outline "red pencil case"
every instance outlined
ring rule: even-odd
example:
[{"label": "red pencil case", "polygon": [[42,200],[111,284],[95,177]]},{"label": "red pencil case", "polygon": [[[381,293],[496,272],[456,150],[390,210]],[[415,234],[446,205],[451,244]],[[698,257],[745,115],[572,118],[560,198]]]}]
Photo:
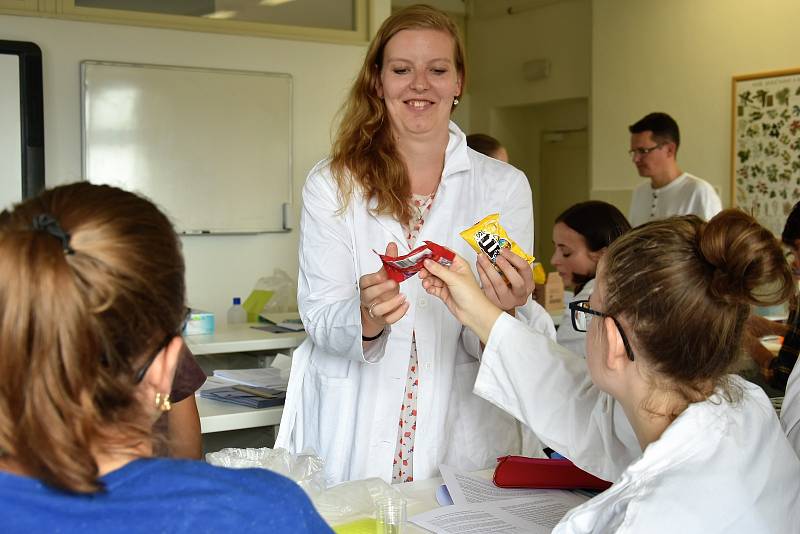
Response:
[{"label": "red pencil case", "polygon": [[613,484],[580,469],[567,459],[553,459],[533,458],[518,456],[506,456],[499,458],[494,473],[493,480],[496,486],[506,488],[578,489],[586,489],[604,491]]}]

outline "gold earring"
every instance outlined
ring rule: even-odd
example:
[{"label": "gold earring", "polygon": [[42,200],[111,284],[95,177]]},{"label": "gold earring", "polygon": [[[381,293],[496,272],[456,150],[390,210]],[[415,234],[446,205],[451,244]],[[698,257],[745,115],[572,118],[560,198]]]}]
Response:
[{"label": "gold earring", "polygon": [[164,394],[157,392],[155,396],[155,405],[161,412],[166,412],[171,410],[171,402],[168,393]]}]

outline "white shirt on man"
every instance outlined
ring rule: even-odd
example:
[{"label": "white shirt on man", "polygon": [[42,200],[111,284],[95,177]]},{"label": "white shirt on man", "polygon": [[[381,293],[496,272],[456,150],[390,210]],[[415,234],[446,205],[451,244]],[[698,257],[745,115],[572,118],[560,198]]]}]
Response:
[{"label": "white shirt on man", "polygon": [[708,182],[688,173],[683,173],[670,183],[659,188],[653,188],[649,180],[641,184],[634,190],[629,213],[629,222],[635,227],[647,222],[666,218],[671,216],[693,214],[707,221],[722,210],[721,201],[715,190]]}]

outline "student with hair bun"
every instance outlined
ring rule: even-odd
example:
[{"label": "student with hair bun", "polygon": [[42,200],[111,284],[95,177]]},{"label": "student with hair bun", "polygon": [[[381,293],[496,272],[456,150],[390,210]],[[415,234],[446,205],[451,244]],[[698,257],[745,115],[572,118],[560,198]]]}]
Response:
[{"label": "student with hair bun", "polygon": [[184,265],[178,239],[168,219],[149,201],[120,189],[81,182],[51,189],[0,214],[0,487],[0,515],[5,532],[172,532],[261,530],[276,532],[330,532],[301,489],[292,481],[264,469],[227,470],[196,461],[154,458],[153,423],[171,407],[169,394],[183,341],[180,336],[185,315]]},{"label": "student with hair bun", "polygon": [[[611,243],[632,228],[626,218],[614,205],[601,201],[592,200],[573,205],[556,218],[552,233],[553,237],[554,251],[551,262],[563,280],[565,286],[573,291],[574,295],[573,301],[587,300],[593,291],[597,265]],[[570,311],[566,309],[557,332],[556,342],[568,349],[585,357],[585,333],[575,330],[571,324]]]},{"label": "student with hair bun", "polygon": [[[644,224],[615,240],[599,263],[595,289],[588,301],[571,303],[572,319],[577,330],[586,330],[586,362],[488,303],[464,260],[458,256],[449,269],[428,261],[422,275],[427,292],[439,296],[457,318],[476,333],[486,345],[475,385],[475,392],[523,421],[549,446],[567,456],[581,468],[614,483],[611,488],[569,512],[552,532],[713,533],[797,532],[800,521],[800,461],[789,446],[769,400],[759,387],[726,372],[739,350],[751,304],[766,305],[784,301],[794,292],[795,283],[777,239],[742,211],[725,210],[706,223],[692,214]],[[613,414],[620,409],[625,413],[642,447],[625,446]]]}]

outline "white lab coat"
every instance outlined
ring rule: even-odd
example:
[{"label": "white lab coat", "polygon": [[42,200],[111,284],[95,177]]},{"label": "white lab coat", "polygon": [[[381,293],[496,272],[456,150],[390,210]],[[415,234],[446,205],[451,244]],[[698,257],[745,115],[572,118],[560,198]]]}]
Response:
[{"label": "white lab coat", "polygon": [[[390,481],[397,440],[400,411],[405,388],[412,337],[415,332],[419,360],[418,413],[412,474],[416,480],[436,476],[441,463],[474,470],[494,465],[498,456],[520,451],[520,426],[514,419],[472,393],[481,347],[476,335],[462,326],[438,299],[427,294],[416,276],[401,283],[401,290],[411,305],[405,316],[363,352],[358,277],[379,270],[381,263],[375,251],[383,252],[388,242],[395,241],[401,255],[409,251],[400,223],[388,215],[372,215],[361,195],[354,195],[344,213],[339,214],[340,201],[326,161],[313,168],[304,187],[299,250],[300,260],[298,304],[308,338],[294,353],[287,397],[276,445],[298,452],[311,448],[325,460],[328,483],[376,476]],[[474,263],[477,255],[458,234],[488,214],[499,211],[501,223],[525,251],[533,250],[532,196],[525,174],[511,166],[468,149],[464,134],[451,122],[443,175],[432,207],[416,243],[430,240],[450,248]]]},{"label": "white lab coat", "polygon": [[532,331],[505,314],[494,325],[483,355],[474,391],[528,424],[545,443],[573,460],[580,467],[615,484],[611,488],[566,514],[553,533],[787,533],[800,531],[800,463],[783,435],[771,404],[762,390],[738,377],[731,377],[733,384],[744,392],[741,402],[732,404],[717,396],[689,406],[643,453],[634,446],[625,444],[629,430],[617,424],[614,414],[621,410],[617,402],[591,383],[585,360]]},{"label": "white lab coat", "polygon": [[[571,318],[571,311],[567,305],[564,311],[556,336],[557,343],[563,347],[586,358],[586,353],[585,342],[586,332],[580,332],[574,329]],[[580,292],[571,299],[571,303],[582,300],[588,300],[592,293],[595,280],[591,279],[585,283]]]},{"label": "white lab coat", "polygon": [[788,380],[780,415],[782,425],[789,441],[799,458],[800,456],[800,363],[796,363]]}]

